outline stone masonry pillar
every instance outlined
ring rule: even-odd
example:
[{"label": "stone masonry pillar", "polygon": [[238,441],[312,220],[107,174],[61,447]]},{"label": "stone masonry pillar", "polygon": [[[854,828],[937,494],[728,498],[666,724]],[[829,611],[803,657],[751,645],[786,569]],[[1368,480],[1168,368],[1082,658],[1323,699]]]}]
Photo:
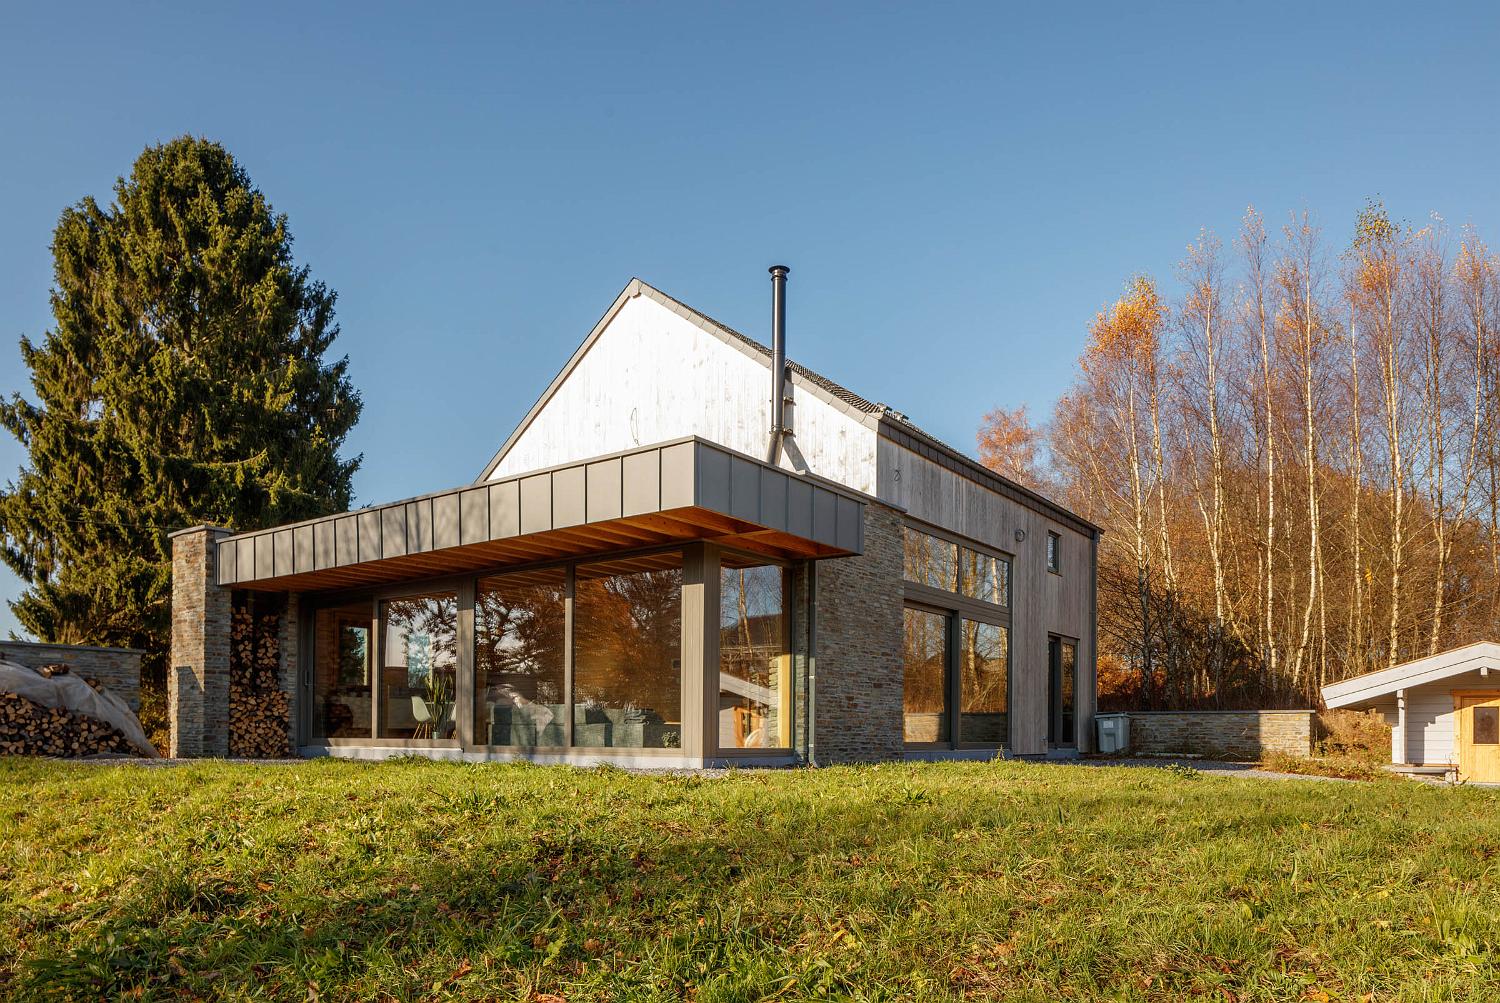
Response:
[{"label": "stone masonry pillar", "polygon": [[216,542],[231,532],[218,527],[198,526],[172,533],[172,627],[171,656],[168,669],[168,706],[171,757],[227,757],[230,671],[231,589],[216,585]]}]

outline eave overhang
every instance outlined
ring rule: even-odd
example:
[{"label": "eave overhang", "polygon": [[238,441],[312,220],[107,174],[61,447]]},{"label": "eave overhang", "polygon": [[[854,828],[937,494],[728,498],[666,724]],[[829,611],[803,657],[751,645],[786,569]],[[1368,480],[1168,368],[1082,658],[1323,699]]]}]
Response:
[{"label": "eave overhang", "polygon": [[1393,698],[1398,691],[1413,688],[1478,671],[1485,675],[1494,670],[1496,683],[1500,683],[1500,646],[1492,642],[1477,642],[1471,644],[1400,664],[1391,668],[1367,673],[1324,686],[1321,691],[1325,704],[1329,709],[1362,707]]},{"label": "eave overhang", "polygon": [[307,592],[364,587],[702,541],[780,560],[818,559],[863,553],[863,497],[830,482],[792,473],[693,436],[503,479],[217,540],[217,584],[264,591]]}]

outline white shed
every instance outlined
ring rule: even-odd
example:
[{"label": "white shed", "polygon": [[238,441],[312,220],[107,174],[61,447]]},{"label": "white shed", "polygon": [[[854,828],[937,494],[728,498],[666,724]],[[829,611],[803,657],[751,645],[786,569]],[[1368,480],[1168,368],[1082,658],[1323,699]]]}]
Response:
[{"label": "white shed", "polygon": [[1328,709],[1380,710],[1392,727],[1392,764],[1397,767],[1456,775],[1467,782],[1500,783],[1500,643],[1479,642],[1325,686],[1321,692]]}]

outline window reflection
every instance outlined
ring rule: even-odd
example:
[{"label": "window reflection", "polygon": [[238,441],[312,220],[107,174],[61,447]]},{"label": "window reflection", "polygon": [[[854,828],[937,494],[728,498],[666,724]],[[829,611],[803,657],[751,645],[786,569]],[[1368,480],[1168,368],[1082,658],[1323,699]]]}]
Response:
[{"label": "window reflection", "polygon": [[963,619],[959,624],[959,666],[961,677],[961,691],[960,742],[1000,746],[1008,744],[1008,629],[1003,626]]},{"label": "window reflection", "polygon": [[671,553],[578,566],[576,570],[575,609],[574,746],[588,748],[676,748],[681,746],[681,554]]},{"label": "window reflection", "polygon": [[380,677],[381,725],[379,738],[452,739],[455,733],[454,709],[457,656],[457,594],[449,592],[390,599],[381,604],[383,628]]},{"label": "window reflection", "polygon": [[904,665],[903,728],[905,741],[909,743],[945,742],[949,740],[946,662],[946,641],[947,617],[941,614],[906,607],[904,611]]},{"label": "window reflection", "polygon": [[475,737],[480,744],[511,747],[557,747],[565,744],[565,568],[551,568],[491,577],[478,582],[475,609]]},{"label": "window reflection", "polygon": [[338,607],[318,610],[314,617],[314,654],[311,734],[312,738],[370,738],[372,718],[369,649],[372,605],[368,600]]},{"label": "window reflection", "polygon": [[725,567],[720,570],[720,658],[718,715],[718,746],[722,749],[749,748],[786,748],[791,746],[791,661],[786,642],[787,626],[783,570],[777,566]]}]

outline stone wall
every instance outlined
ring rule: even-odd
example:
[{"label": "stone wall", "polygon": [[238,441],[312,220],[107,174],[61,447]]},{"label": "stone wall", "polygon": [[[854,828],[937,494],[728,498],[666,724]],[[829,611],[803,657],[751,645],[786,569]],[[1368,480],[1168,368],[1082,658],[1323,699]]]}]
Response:
[{"label": "stone wall", "polygon": [[1259,760],[1271,752],[1305,757],[1311,755],[1313,747],[1314,712],[1309,710],[1130,712],[1130,754],[1187,754],[1239,760]]},{"label": "stone wall", "polygon": [[170,753],[171,757],[227,756],[230,670],[231,591],[216,584],[216,541],[230,531],[201,525],[172,534],[173,561],[171,658],[168,667],[168,713],[170,729]]},{"label": "stone wall", "polygon": [[903,567],[902,516],[894,510],[872,501],[865,505],[864,552],[861,556],[819,561],[816,586],[816,630],[813,698],[815,707],[812,758],[817,765],[902,759],[904,755],[903,718]]},{"label": "stone wall", "polygon": [[143,651],[136,649],[38,643],[15,641],[0,641],[0,659],[11,661],[34,669],[47,665],[61,663],[69,666],[71,672],[85,678],[93,678],[139,713],[140,667]]}]

